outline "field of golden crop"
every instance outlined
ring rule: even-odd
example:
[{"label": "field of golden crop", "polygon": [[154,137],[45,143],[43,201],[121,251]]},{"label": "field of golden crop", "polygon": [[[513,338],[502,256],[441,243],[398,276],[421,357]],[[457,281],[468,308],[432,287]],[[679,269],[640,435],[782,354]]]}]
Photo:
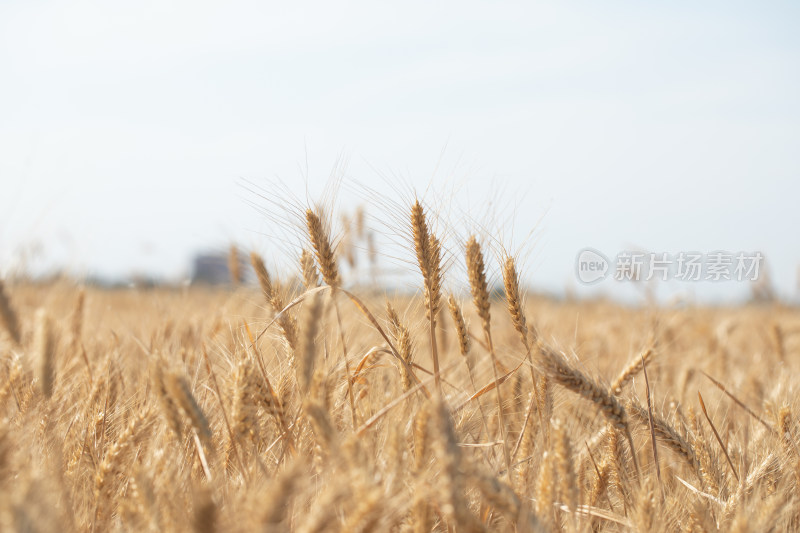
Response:
[{"label": "field of golden crop", "polygon": [[[800,312],[776,303],[729,308],[630,308],[606,302],[555,301],[525,293],[518,283],[514,259],[489,253],[477,240],[463,241],[461,249],[444,251],[421,206],[408,207],[409,258],[416,264],[419,291],[389,295],[373,288],[361,288],[343,275],[325,223],[307,212],[307,247],[294,278],[278,280],[252,255],[259,284],[214,288],[103,289],[62,281],[45,284],[10,280],[2,286],[0,333],[0,531],[454,531],[786,531],[800,528],[800,459],[797,391],[800,368]],[[452,299],[447,276],[456,263],[468,274],[469,283]],[[493,291],[486,272],[504,286]]]}]

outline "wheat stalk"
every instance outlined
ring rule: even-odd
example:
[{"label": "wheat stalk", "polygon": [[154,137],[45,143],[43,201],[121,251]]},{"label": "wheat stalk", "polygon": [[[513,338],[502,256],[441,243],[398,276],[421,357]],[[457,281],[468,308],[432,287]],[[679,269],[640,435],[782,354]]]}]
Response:
[{"label": "wheat stalk", "polygon": [[439,308],[441,297],[441,246],[439,241],[429,229],[424,209],[417,199],[411,208],[411,225],[414,244],[418,265],[423,278],[426,313],[429,323],[430,345],[432,357],[435,384],[438,392],[442,394],[441,385],[438,350],[436,339],[436,318]]},{"label": "wheat stalk", "polygon": [[482,251],[475,237],[471,235],[466,244],[466,260],[471,292],[473,297],[473,301],[481,321],[486,342],[488,346],[491,359],[491,364],[494,377],[496,398],[498,406],[498,416],[503,447],[504,457],[506,464],[506,472],[509,479],[511,475],[511,463],[509,445],[507,438],[507,432],[503,402],[500,393],[500,384],[497,369],[497,360],[491,335],[489,294]]}]

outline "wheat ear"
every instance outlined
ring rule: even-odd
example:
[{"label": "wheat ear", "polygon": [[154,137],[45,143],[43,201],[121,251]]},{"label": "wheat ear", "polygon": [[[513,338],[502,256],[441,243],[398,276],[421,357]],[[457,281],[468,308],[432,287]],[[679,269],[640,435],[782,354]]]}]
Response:
[{"label": "wheat ear", "polygon": [[313,210],[309,209],[306,212],[306,220],[308,233],[310,238],[323,279],[331,288],[334,292],[340,287],[341,283],[335,256],[328,234],[319,216]]},{"label": "wheat ear", "polygon": [[[678,432],[674,427],[657,415],[653,413],[652,418],[652,429],[656,436],[668,447],[684,459],[691,468],[696,472],[696,455],[692,447]],[[650,423],[650,414],[648,410],[634,402],[630,401],[627,406],[628,410],[634,418],[644,426],[649,427]]]},{"label": "wheat ear", "polygon": [[411,209],[411,224],[415,250],[420,271],[423,277],[426,312],[429,323],[430,344],[433,364],[435,386],[441,395],[441,384],[437,343],[436,338],[436,317],[439,309],[441,297],[441,246],[439,241],[429,229],[424,209],[417,199]]},{"label": "wheat ear", "polygon": [[265,298],[272,308],[274,312],[278,315],[276,319],[278,324],[282,331],[291,352],[294,353],[298,348],[298,336],[296,319],[288,312],[283,312],[285,305],[285,301],[279,288],[272,281],[262,258],[256,252],[251,252],[250,258],[260,287]]},{"label": "wheat ear", "polygon": [[[458,304],[453,295],[448,296],[448,306],[451,317],[455,326],[459,345],[460,354],[464,357],[468,357],[471,347],[471,339],[469,335],[464,317],[461,308]],[[468,365],[471,366],[471,364],[468,360]]]},{"label": "wheat ear", "polygon": [[413,385],[413,378],[409,370],[411,366],[413,358],[413,346],[411,336],[407,327],[402,323],[398,314],[389,301],[387,301],[386,306],[389,320],[390,330],[396,343],[398,352],[407,365],[400,365],[401,369],[403,391],[409,391]]},{"label": "wheat ear", "polygon": [[653,347],[649,347],[642,352],[640,356],[634,357],[612,383],[609,388],[612,393],[617,395],[621,394],[624,386],[632,380],[638,372],[642,371],[644,365],[648,364],[654,353]]}]

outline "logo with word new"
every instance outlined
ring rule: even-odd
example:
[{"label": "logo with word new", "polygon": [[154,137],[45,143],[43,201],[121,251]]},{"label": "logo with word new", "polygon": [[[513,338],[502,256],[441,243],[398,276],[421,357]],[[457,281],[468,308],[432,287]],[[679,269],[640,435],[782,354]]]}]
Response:
[{"label": "logo with word new", "polygon": [[593,284],[603,280],[608,274],[610,268],[608,259],[604,255],[598,251],[590,248],[587,248],[580,251],[577,257],[576,264],[576,273],[577,277],[582,283],[589,284]]}]

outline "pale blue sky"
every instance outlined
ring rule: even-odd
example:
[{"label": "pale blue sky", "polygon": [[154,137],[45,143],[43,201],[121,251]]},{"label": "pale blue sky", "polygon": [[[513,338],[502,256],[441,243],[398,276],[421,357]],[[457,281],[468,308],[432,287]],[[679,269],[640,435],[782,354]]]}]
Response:
[{"label": "pale blue sky", "polygon": [[[45,257],[81,274],[122,275],[135,271],[177,277],[188,272],[192,252],[234,241],[271,255],[269,223],[247,202],[256,201],[240,180],[284,182],[296,195],[306,196],[302,168],[309,159],[309,190],[319,192],[340,155],[348,160],[346,176],[392,194],[382,175],[397,176],[408,188],[458,189],[456,205],[484,212],[487,191],[499,187],[507,204],[516,204],[513,231],[518,240],[536,226],[525,269],[533,285],[558,292],[571,285],[580,295],[621,289],[611,281],[589,289],[574,282],[573,263],[580,248],[590,246],[610,255],[634,247],[655,251],[759,250],[765,254],[776,284],[786,296],[795,296],[800,252],[794,232],[800,225],[797,202],[800,191],[800,7],[794,2],[729,3],[545,2],[346,2],[144,1],[136,3],[8,0],[0,4],[0,272],[14,266],[19,250],[41,242]],[[695,284],[687,288],[706,298],[748,294],[743,285]]]}]

